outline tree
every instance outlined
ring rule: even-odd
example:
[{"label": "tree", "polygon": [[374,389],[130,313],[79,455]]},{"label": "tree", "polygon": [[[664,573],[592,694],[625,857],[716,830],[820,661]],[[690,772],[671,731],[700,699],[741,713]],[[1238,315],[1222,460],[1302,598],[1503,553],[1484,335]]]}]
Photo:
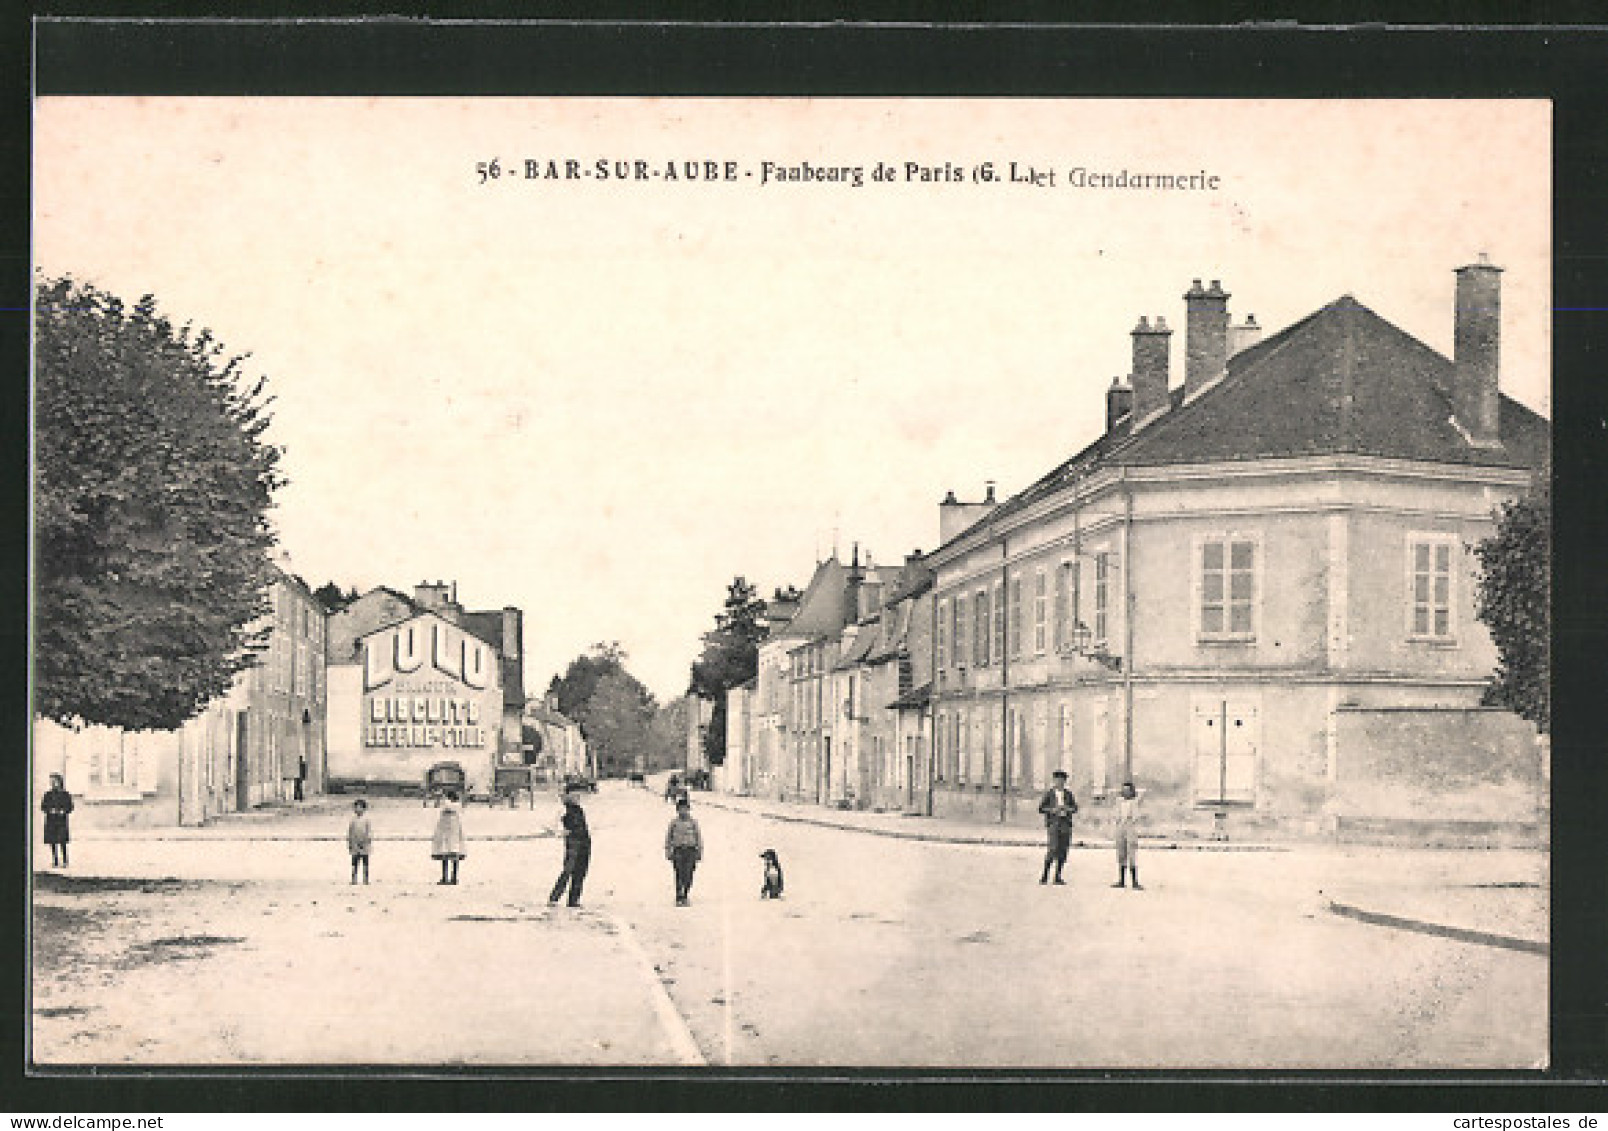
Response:
[{"label": "tree", "polygon": [[209,331],[171,325],[148,294],[130,309],[114,296],[68,278],[40,281],[37,288],[35,396],[36,708],[41,715],[68,725],[80,721],[137,730],[175,728],[229,689],[236,674],[255,661],[251,649],[266,633],[253,625],[267,610],[274,536],[266,518],[272,492],[280,485],[279,450],[262,439],[269,422],[263,380],[245,384],[239,356],[227,358]]},{"label": "tree", "polygon": [[658,709],[653,694],[625,668],[628,656],[617,642],[595,644],[590,652],[571,661],[563,677],[555,676],[549,684],[548,694],[556,697],[558,710],[579,725],[602,773],[608,776],[634,770],[638,754],[646,757],[653,742],[652,727]]},{"label": "tree", "polygon": [[736,576],[729,585],[722,612],[716,616],[716,630],[704,636],[702,656],[692,665],[689,693],[714,702],[711,720],[704,739],[704,750],[711,765],[722,765],[725,758],[726,692],[754,678],[757,671],[757,645],[766,637],[768,630],[762,619],[767,607],[753,586],[743,576]]},{"label": "tree", "polygon": [[1551,512],[1550,477],[1543,471],[1528,494],[1501,506],[1496,513],[1496,533],[1477,544],[1474,550],[1480,564],[1475,614],[1487,626],[1498,651],[1498,666],[1484,694],[1485,704],[1505,707],[1538,727],[1543,733],[1550,731],[1550,628]]},{"label": "tree", "polygon": [[357,600],[359,595],[355,587],[349,587],[344,593],[336,582],[330,581],[313,591],[313,595],[318,599],[327,612],[333,613],[341,611]]}]

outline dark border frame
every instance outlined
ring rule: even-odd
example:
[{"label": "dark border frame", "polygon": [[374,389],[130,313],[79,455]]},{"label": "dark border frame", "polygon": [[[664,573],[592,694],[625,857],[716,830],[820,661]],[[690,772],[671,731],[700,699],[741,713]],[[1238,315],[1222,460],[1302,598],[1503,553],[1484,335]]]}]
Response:
[{"label": "dark border frame", "polygon": [[[228,21],[207,19],[197,5],[102,3],[91,17],[82,1],[5,24],[1,73],[9,122],[0,192],[11,220],[0,248],[0,347],[12,364],[0,410],[6,436],[27,435],[27,373],[29,76],[40,94],[628,95],[1551,98],[1554,109],[1554,438],[1557,469],[1554,643],[1552,1069],[1547,1072],[1470,1074],[1248,1073],[615,1072],[611,1073],[267,1071],[26,1076],[22,1065],[26,958],[18,931],[0,1003],[6,1029],[0,1089],[16,1112],[242,1110],[1083,1110],[1560,1110],[1597,1107],[1608,1072],[1608,871],[1599,830],[1608,801],[1597,721],[1586,712],[1605,650],[1604,535],[1599,481],[1607,458],[1608,375],[1600,372],[1608,343],[1608,187],[1608,30],[1566,26],[1298,25],[1289,22],[1156,26],[1041,23],[919,23],[893,5],[881,21],[718,24],[703,15],[656,22],[607,22],[594,7],[530,22],[361,16],[360,5],[344,4],[345,16],[291,23],[317,14],[296,3],[243,5]],[[4,445],[8,476],[15,587],[0,606],[7,640],[0,667],[11,703],[13,756],[0,765],[8,796],[27,806],[27,446]],[[27,892],[25,845],[20,864],[4,871],[5,904],[20,925]],[[1083,19],[1124,19],[1123,5],[1098,4],[1079,11]],[[1491,20],[1513,21],[1513,5],[1462,5]],[[1253,20],[1244,4],[1217,9],[1216,20]]]}]

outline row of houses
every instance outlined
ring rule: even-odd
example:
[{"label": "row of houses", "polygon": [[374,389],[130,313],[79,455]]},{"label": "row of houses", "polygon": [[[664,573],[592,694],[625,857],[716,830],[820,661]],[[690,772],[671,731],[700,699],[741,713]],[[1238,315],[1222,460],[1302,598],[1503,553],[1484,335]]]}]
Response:
[{"label": "row of houses", "polygon": [[1065,769],[1078,796],[1098,801],[1128,779],[1144,787],[1151,820],[1186,833],[1220,836],[1225,822],[1329,833],[1451,822],[1465,827],[1544,828],[1546,749],[1531,727],[1510,713],[1479,705],[1497,653],[1475,610],[1477,583],[1472,547],[1492,532],[1495,507],[1524,492],[1549,463],[1548,422],[1499,392],[1501,269],[1482,260],[1455,271],[1453,357],[1447,358],[1346,295],[1266,338],[1252,317],[1234,325],[1222,284],[1194,282],[1184,295],[1183,380],[1174,380],[1167,316],[1140,316],[1131,332],[1132,370],[1104,387],[1105,431],[1014,496],[963,501],[950,492],[939,505],[938,546],[892,567],[834,557],[819,564],[797,605],[780,608],[750,684],[729,693],[726,764],[715,771],[719,788],[776,799],[1005,820],[1030,819],[1054,769]]},{"label": "row of houses", "polygon": [[526,768],[540,783],[587,771],[587,750],[578,727],[551,704],[524,693],[523,613],[514,606],[476,612],[458,603],[455,583],[421,582],[409,596],[386,586],[373,589],[332,613],[289,568],[278,568],[272,585],[266,639],[255,664],[240,674],[230,692],[177,730],[135,732],[99,726],[65,727],[43,718],[35,722],[33,761],[36,792],[44,790],[50,774],[61,773],[90,821],[98,824],[197,825],[227,813],[287,803],[331,792],[373,792],[417,788],[431,765],[451,760],[463,767],[471,794],[491,795],[499,768]]}]

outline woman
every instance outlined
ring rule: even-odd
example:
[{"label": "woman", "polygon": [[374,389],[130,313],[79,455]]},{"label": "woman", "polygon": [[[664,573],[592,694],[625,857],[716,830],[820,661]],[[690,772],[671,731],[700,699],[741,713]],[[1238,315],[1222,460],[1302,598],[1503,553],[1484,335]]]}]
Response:
[{"label": "woman", "polygon": [[51,789],[46,792],[42,801],[42,809],[45,815],[44,840],[52,850],[52,866],[68,866],[69,825],[68,816],[74,809],[72,797],[64,788],[64,777],[60,774],[50,774]]},{"label": "woman", "polygon": [[432,843],[432,856],[441,862],[442,874],[439,884],[457,884],[459,863],[466,855],[458,795],[455,791],[449,791],[441,808]]}]

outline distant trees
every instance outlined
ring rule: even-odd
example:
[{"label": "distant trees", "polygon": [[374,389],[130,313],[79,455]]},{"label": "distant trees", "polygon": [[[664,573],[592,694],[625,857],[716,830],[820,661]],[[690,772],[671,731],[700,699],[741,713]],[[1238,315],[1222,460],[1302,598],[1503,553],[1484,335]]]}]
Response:
[{"label": "distant trees", "polygon": [[640,755],[646,763],[655,739],[653,728],[659,710],[653,694],[626,669],[627,654],[617,642],[595,644],[591,651],[572,660],[563,676],[552,677],[547,693],[556,699],[558,710],[579,725],[602,775],[613,776],[633,771]]},{"label": "distant trees", "polygon": [[36,710],[52,720],[144,729],[177,727],[228,690],[236,674],[252,663],[253,624],[266,610],[274,537],[266,517],[272,493],[280,485],[279,450],[262,439],[269,420],[263,380],[244,381],[241,356],[228,357],[209,331],[171,325],[148,294],[132,307],[92,286],[61,278],[37,283],[35,394]]},{"label": "distant trees", "polygon": [[1545,732],[1550,732],[1550,633],[1551,513],[1550,476],[1544,469],[1527,495],[1504,504],[1496,513],[1497,531],[1473,548],[1480,564],[1475,613],[1489,630],[1498,651],[1498,666],[1485,693],[1485,703],[1510,709]]},{"label": "distant trees", "polygon": [[334,581],[329,581],[312,592],[329,613],[340,612],[357,600],[360,595],[354,586],[344,591]]},{"label": "distant trees", "polygon": [[757,671],[757,648],[769,631],[762,620],[768,605],[757,596],[756,588],[741,576],[736,576],[729,585],[722,612],[716,616],[716,629],[704,635],[702,655],[692,666],[688,693],[713,701],[711,720],[704,739],[704,749],[710,765],[723,765],[726,751],[726,692],[754,678]]}]

